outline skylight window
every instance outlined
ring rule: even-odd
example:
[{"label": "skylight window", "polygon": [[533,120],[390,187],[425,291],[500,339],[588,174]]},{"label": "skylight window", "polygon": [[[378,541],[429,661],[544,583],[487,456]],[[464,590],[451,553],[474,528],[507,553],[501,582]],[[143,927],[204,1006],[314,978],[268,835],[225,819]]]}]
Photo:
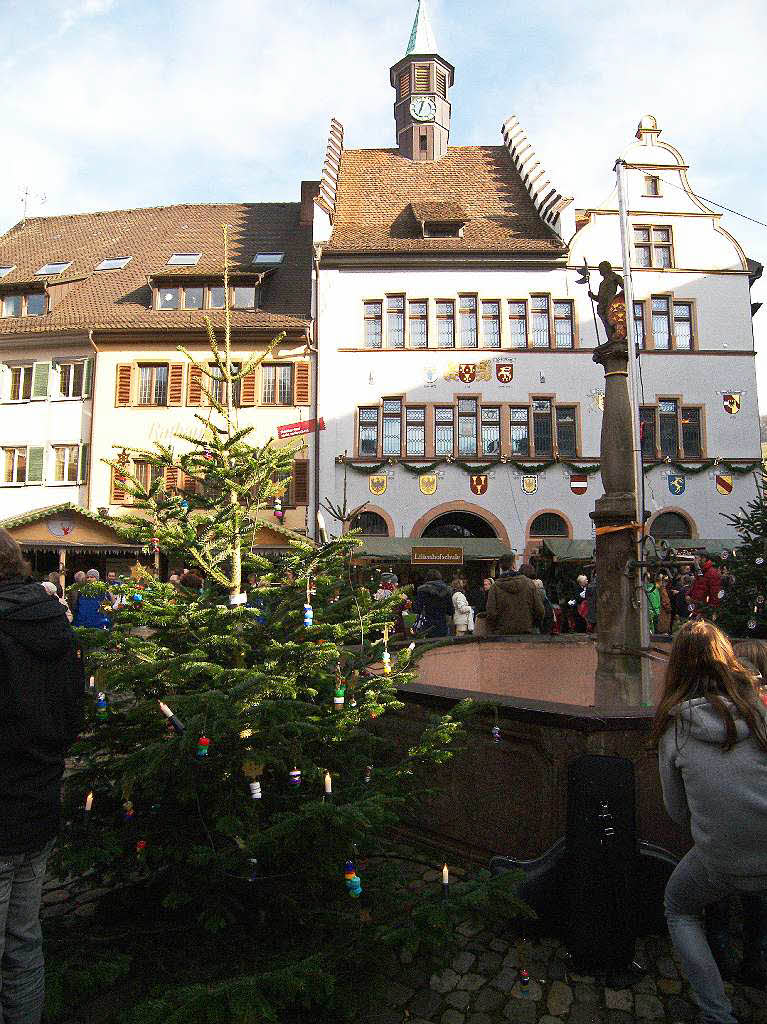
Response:
[{"label": "skylight window", "polygon": [[2,265],[0,268],[0,278],[4,277],[8,274],[15,269],[15,265]]},{"label": "skylight window", "polygon": [[132,257],[128,256],[129,257],[107,258],[101,261],[95,268],[96,271],[102,271],[122,269],[125,267]]},{"label": "skylight window", "polygon": [[51,262],[45,264],[35,272],[38,275],[56,275],[61,273],[71,266],[71,261],[68,262],[63,261],[59,262]]},{"label": "skylight window", "polygon": [[200,258],[201,253],[174,253],[168,261],[167,266],[196,266]]},{"label": "skylight window", "polygon": [[284,259],[284,253],[280,252],[274,252],[270,253],[258,253],[253,257],[252,262],[253,265],[277,265],[282,263]]}]

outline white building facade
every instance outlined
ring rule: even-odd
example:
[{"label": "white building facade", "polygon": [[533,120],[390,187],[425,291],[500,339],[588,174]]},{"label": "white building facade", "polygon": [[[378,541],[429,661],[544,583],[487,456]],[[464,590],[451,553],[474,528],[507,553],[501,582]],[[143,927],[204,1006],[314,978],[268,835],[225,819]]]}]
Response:
[{"label": "white building facade", "polygon": [[[496,537],[506,546],[529,555],[546,539],[590,540],[594,534],[589,514],[602,491],[598,469],[604,381],[602,368],[592,361],[597,322],[585,285],[577,283],[585,260],[596,292],[600,261],[622,266],[616,196],[599,210],[579,210],[549,179],[515,117],[503,124],[503,146],[449,147],[445,144],[453,70],[438,52],[421,2],[407,55],[391,69],[399,149],[345,150],[341,125],[333,122],[315,217],[315,243],[320,253],[317,291],[319,408],[327,427],[320,442],[316,501],[367,507],[356,522],[365,533],[393,537]],[[749,287],[760,268],[749,261],[714,213],[691,193],[682,154],[662,140],[654,118],[644,118],[624,157],[627,167],[633,279],[643,393],[641,417],[645,473],[645,504],[655,536],[725,539],[734,534],[720,513],[734,512],[755,494],[754,468],[761,458]]]}]

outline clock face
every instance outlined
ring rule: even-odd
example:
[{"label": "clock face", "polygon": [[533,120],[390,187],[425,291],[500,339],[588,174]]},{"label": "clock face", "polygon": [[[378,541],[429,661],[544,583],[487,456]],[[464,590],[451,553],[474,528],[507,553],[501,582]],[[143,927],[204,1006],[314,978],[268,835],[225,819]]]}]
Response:
[{"label": "clock face", "polygon": [[410,112],[412,117],[419,121],[434,121],[436,113],[436,106],[434,100],[429,97],[414,97],[410,103]]}]

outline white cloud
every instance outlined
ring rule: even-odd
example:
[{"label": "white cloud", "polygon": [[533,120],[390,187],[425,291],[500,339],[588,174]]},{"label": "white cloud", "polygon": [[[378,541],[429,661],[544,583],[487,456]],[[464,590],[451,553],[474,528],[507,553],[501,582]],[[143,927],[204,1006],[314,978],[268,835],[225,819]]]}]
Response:
[{"label": "white cloud", "polygon": [[113,8],[115,0],[79,0],[79,2],[71,4],[62,8],[59,13],[60,21],[60,31],[65,32],[82,20],[98,16],[107,13]]}]

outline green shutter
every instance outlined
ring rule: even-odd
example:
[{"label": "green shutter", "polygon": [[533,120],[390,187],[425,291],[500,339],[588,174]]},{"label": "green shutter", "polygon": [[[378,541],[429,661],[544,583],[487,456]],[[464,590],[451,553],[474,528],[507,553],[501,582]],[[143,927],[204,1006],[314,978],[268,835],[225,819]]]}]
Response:
[{"label": "green shutter", "polygon": [[88,469],[89,444],[81,444],[80,449],[79,478],[79,483],[84,483],[87,481]]},{"label": "green shutter", "polygon": [[43,478],[44,446],[30,446],[27,450],[27,470],[26,483],[41,483]]},{"label": "green shutter", "polygon": [[45,362],[37,362],[33,364],[33,375],[31,395],[32,399],[44,399],[48,397],[49,389],[49,379],[51,368],[51,361]]},{"label": "green shutter", "polygon": [[94,361],[92,357],[85,360],[84,369],[83,398],[88,397],[91,395],[93,372],[93,367]]}]

